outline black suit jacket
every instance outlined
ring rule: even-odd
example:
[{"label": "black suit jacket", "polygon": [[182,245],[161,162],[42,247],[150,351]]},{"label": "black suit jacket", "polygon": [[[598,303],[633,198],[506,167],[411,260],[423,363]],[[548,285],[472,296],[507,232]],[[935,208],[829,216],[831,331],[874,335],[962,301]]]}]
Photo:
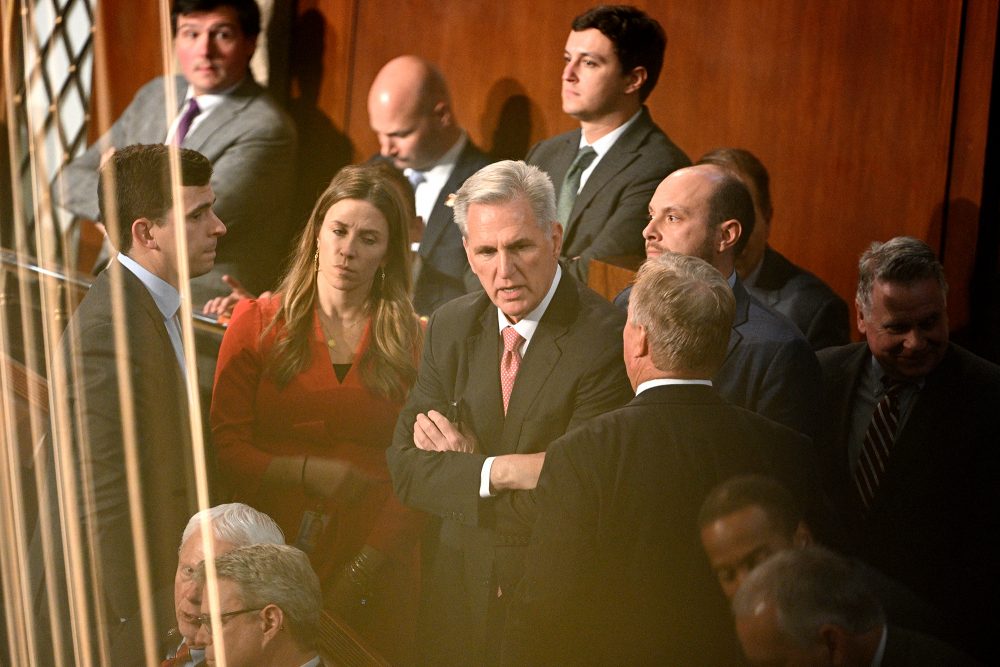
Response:
[{"label": "black suit jacket", "polygon": [[[635,122],[615,143],[599,162],[576,198],[563,238],[562,256],[568,260],[566,265],[575,278],[586,282],[589,260],[624,255],[644,255],[644,243],[642,232],[648,221],[648,204],[657,186],[671,172],[691,164],[689,159],[651,119],[648,109],[644,107]],[[558,198],[563,180],[579,149],[581,130],[577,129],[537,143],[527,154],[526,161],[545,170],[552,180]]]},{"label": "black suit jacket", "polygon": [[[513,592],[534,517],[534,502],[528,492],[507,492],[486,500],[479,497],[480,473],[487,455],[540,452],[570,427],[627,401],[630,392],[622,360],[622,313],[564,272],[557,290],[530,343],[517,376],[506,417],[503,412],[499,376],[500,340],[496,307],[483,292],[464,296],[439,308],[428,325],[418,378],[398,421],[388,461],[396,493],[404,503],[443,518],[435,558],[423,590],[426,627],[422,633],[424,660],[430,664],[468,664],[481,662],[486,639],[488,606],[498,589]],[[478,438],[479,450],[474,454],[420,451],[412,444],[414,417],[431,409],[455,416]]]},{"label": "black suit jacket", "polygon": [[[96,565],[103,587],[90,592],[94,604],[100,605],[110,622],[113,664],[143,664],[137,569],[133,544],[140,538],[131,531],[130,511],[139,511],[149,557],[151,589],[154,597],[155,626],[159,631],[174,626],[173,585],[180,536],[190,516],[198,509],[194,495],[190,423],[183,377],[160,312],[148,291],[132,273],[115,261],[98,277],[75,312],[61,343],[69,371],[65,387],[70,418],[80,415],[71,434],[56,433],[56,447],[71,447],[81,485],[79,506],[81,526],[93,522],[97,542],[92,544],[84,535],[84,546],[99,549]],[[135,438],[142,505],[135,508],[128,499],[124,442],[131,427]],[[121,411],[117,355],[124,355],[131,387],[132,422],[125,421]],[[113,311],[121,313],[125,327],[125,347],[115,346]],[[113,296],[112,275],[120,277],[124,295],[120,304]]]},{"label": "black suit jacket", "polygon": [[811,494],[815,473],[814,451],[806,437],[725,401],[704,385],[676,385],[648,389],[623,408],[599,416],[555,441],[549,449],[536,493],[539,513],[528,552],[525,573],[509,614],[502,662],[510,665],[594,664],[737,665],[739,652],[727,604],[698,541],[697,514],[704,497],[717,483],[742,473],[772,474],[802,500]]},{"label": "black suit jacket", "polygon": [[974,667],[983,664],[936,638],[900,627],[889,625],[885,650],[880,667]]},{"label": "black suit jacket", "polygon": [[420,243],[419,254],[422,264],[415,283],[413,301],[415,310],[421,315],[429,315],[441,305],[452,299],[480,288],[480,284],[470,270],[459,229],[454,222],[453,210],[445,204],[450,194],[454,194],[471,175],[491,162],[490,158],[469,140],[460,154],[450,177],[442,189],[429,217]]},{"label": "black suit jacket", "polygon": [[825,283],[813,274],[794,264],[778,252],[768,246],[765,250],[760,271],[753,286],[747,286],[748,291],[762,302],[793,321],[807,339],[814,350],[850,343],[850,330],[847,304]]},{"label": "black suit jacket", "polygon": [[[820,373],[816,357],[794,324],[750,295],[737,277],[733,290],[735,299],[735,314],[725,360],[712,381],[719,394],[727,400],[810,436],[814,435],[817,426],[820,389]],[[631,286],[615,297],[614,304],[627,311]]]},{"label": "black suit jacket", "polygon": [[990,649],[987,644],[1000,627],[996,601],[1000,592],[996,570],[1000,555],[994,537],[1000,533],[1000,424],[996,414],[1000,401],[1000,368],[951,343],[940,365],[928,375],[892,447],[889,462],[867,518],[863,519],[848,465],[847,442],[852,407],[865,364],[872,363],[867,343],[856,344],[819,351],[825,394],[823,402],[827,420],[819,442],[824,482],[853,540],[845,547],[940,608],[956,622],[955,643],[984,657]]}]

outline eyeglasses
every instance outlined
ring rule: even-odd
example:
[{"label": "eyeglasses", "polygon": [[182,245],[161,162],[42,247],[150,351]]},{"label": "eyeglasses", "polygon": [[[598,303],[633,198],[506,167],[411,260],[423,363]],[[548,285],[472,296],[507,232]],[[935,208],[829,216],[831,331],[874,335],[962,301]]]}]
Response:
[{"label": "eyeglasses", "polygon": [[[220,624],[224,624],[224,621],[228,618],[243,614],[260,611],[265,608],[261,607],[262,608],[250,608],[223,613],[219,614]],[[207,614],[203,614],[194,618],[199,626],[204,626],[210,634],[213,632],[211,615]]]}]

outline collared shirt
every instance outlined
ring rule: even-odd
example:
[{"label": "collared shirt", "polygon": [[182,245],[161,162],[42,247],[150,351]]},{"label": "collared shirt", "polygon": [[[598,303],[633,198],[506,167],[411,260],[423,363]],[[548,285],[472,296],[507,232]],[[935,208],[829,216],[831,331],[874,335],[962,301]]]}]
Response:
[{"label": "collared shirt", "polygon": [[182,372],[186,375],[179,323],[176,318],[180,305],[180,294],[174,287],[151,272],[124,253],[117,254],[118,262],[139,279],[152,297],[163,318],[166,329]]},{"label": "collared shirt", "polygon": [[659,378],[641,382],[636,389],[636,397],[645,391],[655,387],[673,385],[696,385],[713,386],[712,381],[705,379],[688,379],[666,378]]},{"label": "collared shirt", "polygon": [[604,156],[613,146],[616,142],[638,118],[642,112],[640,108],[630,119],[620,126],[602,137],[591,144],[587,143],[583,133],[581,135],[579,149],[588,145],[595,150],[596,156],[587,169],[582,172],[580,180],[580,188],[578,192],[582,190],[593,171]]},{"label": "collared shirt", "polygon": [[[885,393],[881,380],[886,374],[874,355],[870,355],[870,363],[864,365],[852,405],[849,424],[848,455],[849,470],[853,473],[862,450],[866,433],[876,406]],[[901,432],[911,412],[916,399],[925,383],[924,379],[914,383],[908,383],[898,392],[899,409],[896,433]]]},{"label": "collared shirt", "polygon": [[[556,271],[549,289],[539,305],[513,326],[499,307],[497,308],[498,316],[498,328],[500,332],[511,325],[524,340],[519,349],[522,360],[526,352],[531,340],[540,322],[553,298],[561,278],[561,267],[557,264]],[[495,457],[488,457],[484,462],[481,472],[480,497],[487,498],[495,494],[491,492],[489,483],[491,468]]]},{"label": "collared shirt", "polygon": [[[422,218],[425,227],[442,190],[450,178],[460,155],[468,141],[466,133],[462,131],[460,137],[432,168],[420,172],[423,176],[423,181],[419,183],[415,189],[415,206],[417,214]],[[415,170],[406,167],[403,174],[409,179]],[[419,250],[419,242],[411,243],[411,250],[415,251]]]},{"label": "collared shirt", "polygon": [[242,84],[242,79],[240,82],[226,90],[218,93],[194,95],[193,88],[189,85],[183,102],[180,107],[180,111],[169,128],[164,143],[169,145],[176,133],[177,127],[190,99],[194,98],[197,102],[200,110],[197,116],[195,116],[187,132],[187,136],[191,136],[202,122],[224,101],[225,97]]},{"label": "collared shirt", "polygon": [[881,667],[882,661],[883,661],[887,642],[887,626],[883,626],[882,632],[879,645],[871,663],[871,667]]},{"label": "collared shirt", "polygon": [[742,279],[742,281],[745,287],[750,288],[756,287],[756,283],[763,268],[763,259],[761,259],[751,273]]}]

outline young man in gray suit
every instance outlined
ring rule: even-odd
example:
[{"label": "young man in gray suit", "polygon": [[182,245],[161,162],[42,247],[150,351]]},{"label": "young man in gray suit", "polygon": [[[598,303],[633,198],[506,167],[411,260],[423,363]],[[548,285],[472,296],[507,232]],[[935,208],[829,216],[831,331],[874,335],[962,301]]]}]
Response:
[{"label": "young man in gray suit", "polygon": [[[140,606],[144,586],[152,595],[155,631],[172,626],[174,621],[173,592],[176,540],[194,509],[192,427],[185,384],[184,351],[177,315],[180,303],[180,253],[186,254],[190,275],[203,275],[212,268],[218,241],[227,230],[212,209],[215,198],[210,182],[212,167],[206,158],[193,150],[179,149],[181,188],[177,199],[171,189],[168,146],[158,144],[128,146],[112,154],[100,171],[100,209],[120,251],[94,283],[74,313],[61,343],[66,375],[55,382],[65,388],[71,429],[55,431],[57,451],[71,450],[78,474],[80,524],[93,530],[94,543],[85,532],[83,554],[68,553],[70,557],[96,555],[92,565],[102,586],[91,591],[93,620],[103,617],[107,627],[89,626],[107,634],[113,664],[143,664],[144,646],[156,650],[156,637],[144,637]],[[140,545],[148,555],[148,578],[139,576],[143,568],[134,555]],[[185,221],[186,246],[179,247],[176,215]],[[130,495],[129,479],[139,486],[140,503],[135,505]],[[143,526],[144,532],[134,532],[133,525]]]},{"label": "young man in gray suit", "polygon": [[562,227],[556,222],[552,184],[542,171],[523,162],[503,161],[487,166],[469,178],[458,192],[454,209],[469,261],[485,291],[460,297],[437,309],[428,326],[418,379],[399,418],[387,456],[396,493],[403,502],[441,518],[424,584],[419,632],[422,664],[446,665],[489,664],[497,659],[507,603],[520,576],[523,555],[535,514],[531,495],[549,443],[574,425],[627,401],[629,392],[621,354],[622,313],[558,267]]},{"label": "young man in gray suit", "polygon": [[[108,149],[133,144],[169,143],[200,151],[213,165],[212,187],[218,198],[216,209],[229,226],[229,233],[219,245],[215,266],[210,272],[191,281],[193,305],[200,307],[213,297],[228,295],[231,289],[221,278],[229,274],[254,294],[271,287],[280,269],[293,231],[286,217],[291,191],[297,140],[293,123],[252,76],[248,68],[260,30],[260,12],[255,0],[175,0],[172,12],[175,51],[182,75],[171,82],[161,76],[145,85],[107,133],[64,168],[55,195],[61,206],[78,216],[96,220],[98,213],[96,186],[101,155]],[[178,109],[166,108],[166,86],[174,86]],[[176,112],[176,119],[168,125],[168,114]]]},{"label": "young man in gray suit", "polygon": [[565,47],[561,97],[563,111],[579,122],[579,129],[542,141],[530,150],[525,160],[548,172],[556,188],[558,220],[564,227],[562,252],[569,273],[585,283],[590,259],[642,254],[641,231],[646,222],[646,206],[658,183],[671,171],[691,164],[688,158],[653,121],[644,103],[656,85],[663,62],[667,36],[658,22],[636,8],[627,6],[598,6],[575,18]]}]

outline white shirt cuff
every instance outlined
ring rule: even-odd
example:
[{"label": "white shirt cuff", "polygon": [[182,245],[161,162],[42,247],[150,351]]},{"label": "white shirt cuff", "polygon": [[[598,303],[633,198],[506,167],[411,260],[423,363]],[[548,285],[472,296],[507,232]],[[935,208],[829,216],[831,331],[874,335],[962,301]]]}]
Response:
[{"label": "white shirt cuff", "polygon": [[489,498],[494,496],[490,489],[490,475],[493,462],[496,457],[488,457],[484,462],[481,472],[480,497],[483,498]]}]

